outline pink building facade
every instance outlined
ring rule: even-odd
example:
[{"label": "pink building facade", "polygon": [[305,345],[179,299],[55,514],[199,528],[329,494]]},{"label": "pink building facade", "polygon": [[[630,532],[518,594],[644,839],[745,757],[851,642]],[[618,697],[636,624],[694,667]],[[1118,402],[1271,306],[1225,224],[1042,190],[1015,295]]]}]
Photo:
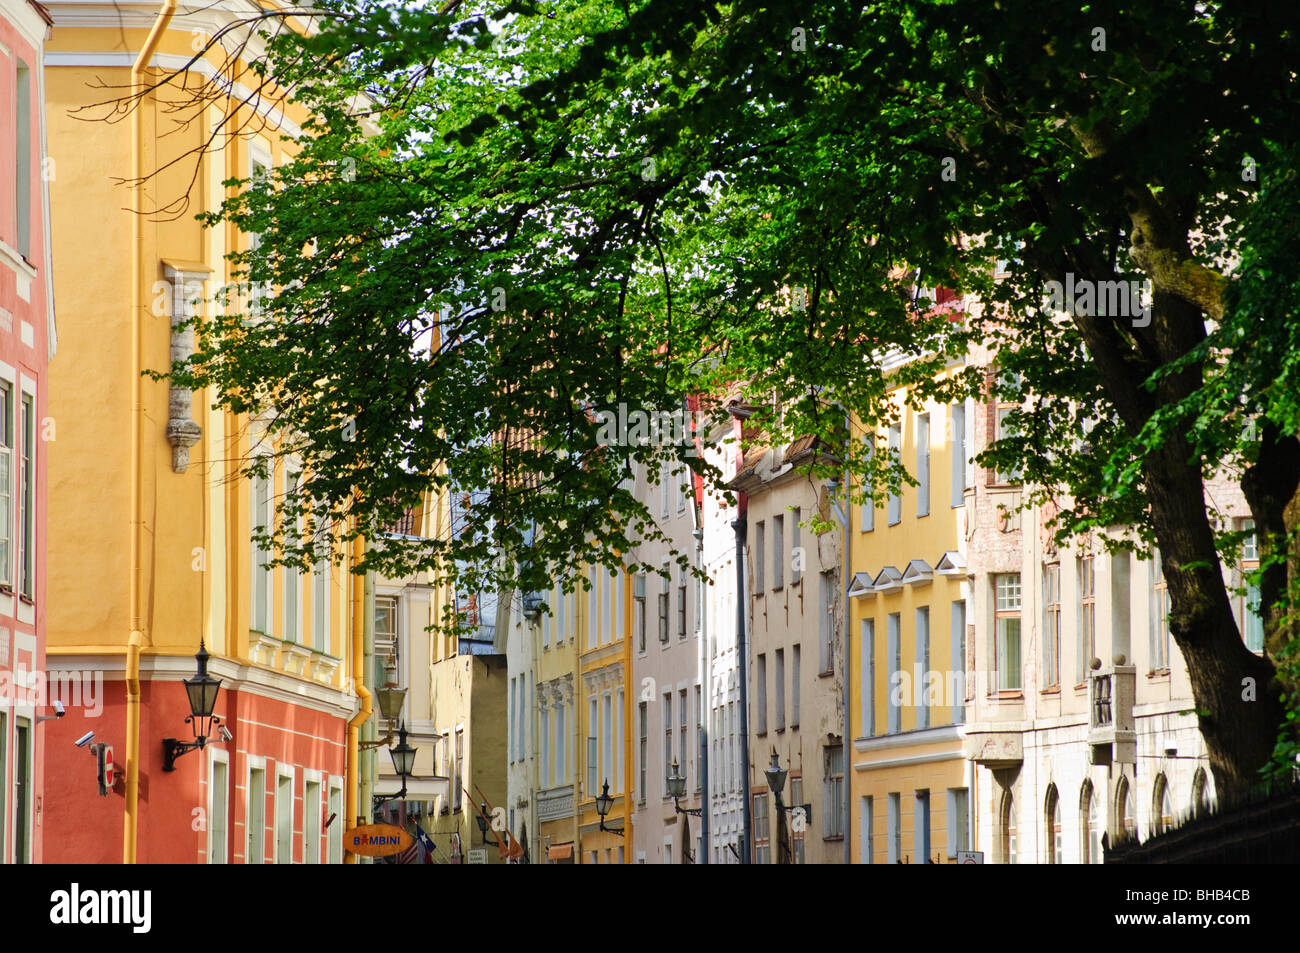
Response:
[{"label": "pink building facade", "polygon": [[40,863],[43,859],[44,720],[56,712],[50,705],[45,660],[45,542],[46,471],[45,444],[56,437],[55,423],[46,413],[46,369],[55,347],[47,184],[55,167],[46,155],[43,88],[44,46],[52,23],[46,10],[32,0],[0,1],[0,863]]}]

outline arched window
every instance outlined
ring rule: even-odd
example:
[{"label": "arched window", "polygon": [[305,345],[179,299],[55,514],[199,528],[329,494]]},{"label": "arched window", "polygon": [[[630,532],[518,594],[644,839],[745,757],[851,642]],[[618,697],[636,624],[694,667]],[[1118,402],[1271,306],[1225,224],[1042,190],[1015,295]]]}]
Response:
[{"label": "arched window", "polygon": [[1085,781],[1082,786],[1080,798],[1080,861],[1085,864],[1098,864],[1103,862],[1101,839],[1102,830],[1098,821],[1096,801],[1091,781]]},{"label": "arched window", "polygon": [[1116,788],[1114,817],[1119,825],[1115,832],[1116,840],[1131,840],[1136,838],[1136,821],[1134,813],[1134,806],[1127,778],[1121,777]]},{"label": "arched window", "polygon": [[1154,834],[1160,834],[1172,829],[1173,822],[1171,797],[1166,776],[1162,773],[1157,776],[1154,787],[1152,805],[1152,830]]},{"label": "arched window", "polygon": [[1003,795],[1000,813],[1000,844],[1001,862],[1008,864],[1016,864],[1017,842],[1014,803],[1010,790],[1006,790]]},{"label": "arched window", "polygon": [[1207,778],[1204,768],[1197,768],[1193,779],[1191,803],[1191,810],[1194,818],[1204,817],[1208,814],[1210,807]]},{"label": "arched window", "polygon": [[1062,849],[1063,851],[1060,801],[1056,786],[1052,783],[1048,789],[1045,806],[1045,825],[1046,863],[1059,864],[1063,863]]}]

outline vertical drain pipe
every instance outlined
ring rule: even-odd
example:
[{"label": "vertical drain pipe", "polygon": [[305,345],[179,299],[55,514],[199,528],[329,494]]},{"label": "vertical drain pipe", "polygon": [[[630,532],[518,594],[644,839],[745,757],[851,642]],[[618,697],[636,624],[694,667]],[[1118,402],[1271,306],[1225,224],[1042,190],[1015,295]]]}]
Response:
[{"label": "vertical drain pipe", "polygon": [[[134,864],[137,860],[140,740],[140,652],[149,642],[142,610],[142,530],[143,510],[142,427],[144,413],[141,372],[143,286],[148,277],[144,273],[143,198],[142,194],[143,132],[141,113],[145,98],[142,94],[131,114],[131,160],[134,189],[131,220],[132,242],[131,370],[133,399],[130,441],[131,470],[129,602],[130,632],[126,654],[125,679],[127,714],[125,749],[125,807],[123,833],[123,864]],[[131,70],[131,86],[133,93],[141,89],[145,69],[176,10],[177,0],[164,0],[149,34]]]},{"label": "vertical drain pipe", "polygon": [[[360,701],[359,712],[349,721],[347,733],[346,824],[359,824],[359,801],[360,767],[359,728],[370,718],[372,711],[372,696],[365,684],[365,652],[364,648],[365,620],[365,577],[354,573],[352,579],[352,670],[354,685]],[[364,559],[366,542],[359,535],[353,542],[352,568]],[[345,851],[344,862],[352,864],[359,863],[355,854]]]}]

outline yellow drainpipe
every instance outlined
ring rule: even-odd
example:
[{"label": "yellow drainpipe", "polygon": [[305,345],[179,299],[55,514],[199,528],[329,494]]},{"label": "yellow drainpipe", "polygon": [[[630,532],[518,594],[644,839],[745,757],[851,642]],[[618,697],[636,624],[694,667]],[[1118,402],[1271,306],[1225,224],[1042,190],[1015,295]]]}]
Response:
[{"label": "yellow drainpipe", "polygon": [[[138,795],[140,744],[140,686],[139,667],[141,650],[150,644],[142,609],[142,538],[143,482],[141,467],[143,404],[141,369],[143,286],[148,277],[144,272],[143,196],[141,187],[143,152],[141,111],[145,105],[142,96],[131,113],[131,163],[134,182],[132,228],[133,283],[132,292],[132,344],[131,365],[133,396],[131,431],[131,463],[132,483],[130,513],[131,532],[129,581],[131,630],[126,655],[126,700],[127,704],[125,803],[123,838],[123,864],[135,864],[137,857]],[[164,0],[147,39],[132,67],[131,84],[133,92],[142,88],[144,71],[176,9],[177,0]]]},{"label": "yellow drainpipe", "polygon": [[[358,789],[360,777],[360,768],[359,728],[370,718],[372,711],[372,695],[365,685],[365,662],[364,639],[365,620],[364,575],[354,574],[352,584],[352,669],[355,688],[360,699],[360,709],[348,724],[347,775],[345,786],[347,803],[346,808],[347,823],[358,823]],[[353,567],[361,562],[365,552],[365,540],[358,536],[353,545]],[[345,851],[344,863],[358,863],[355,855]]]}]

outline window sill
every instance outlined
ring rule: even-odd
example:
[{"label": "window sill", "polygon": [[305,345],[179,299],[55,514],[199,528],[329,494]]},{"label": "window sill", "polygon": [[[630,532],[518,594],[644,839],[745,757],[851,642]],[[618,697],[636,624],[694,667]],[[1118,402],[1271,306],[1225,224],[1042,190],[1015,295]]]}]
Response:
[{"label": "window sill", "polygon": [[1086,691],[1088,686],[1086,680],[1085,682],[1074,685],[1074,691],[1077,693],[1081,693]]},{"label": "window sill", "polygon": [[775,729],[775,732],[779,735],[783,735],[786,730],[786,726],[780,726]]},{"label": "window sill", "polygon": [[34,598],[28,595],[23,594],[19,596],[19,600],[22,604],[30,606],[35,606]]},{"label": "window sill", "polygon": [[845,837],[841,834],[823,836],[823,842],[843,842]]},{"label": "window sill", "polygon": [[0,584],[0,593],[11,596],[14,594],[14,590],[12,586],[8,584]]},{"label": "window sill", "polygon": [[1040,695],[1055,695],[1059,696],[1061,692],[1060,684],[1056,684],[1040,690]]},{"label": "window sill", "polygon": [[1167,667],[1166,667],[1149,671],[1147,674],[1148,679],[1153,679],[1168,678],[1170,675],[1170,669]]},{"label": "window sill", "polygon": [[828,678],[833,677],[835,671],[831,670],[832,671],[825,671],[818,673],[818,678]]},{"label": "window sill", "polygon": [[1018,688],[1013,690],[999,690],[992,695],[996,700],[1023,700],[1023,691]]}]

